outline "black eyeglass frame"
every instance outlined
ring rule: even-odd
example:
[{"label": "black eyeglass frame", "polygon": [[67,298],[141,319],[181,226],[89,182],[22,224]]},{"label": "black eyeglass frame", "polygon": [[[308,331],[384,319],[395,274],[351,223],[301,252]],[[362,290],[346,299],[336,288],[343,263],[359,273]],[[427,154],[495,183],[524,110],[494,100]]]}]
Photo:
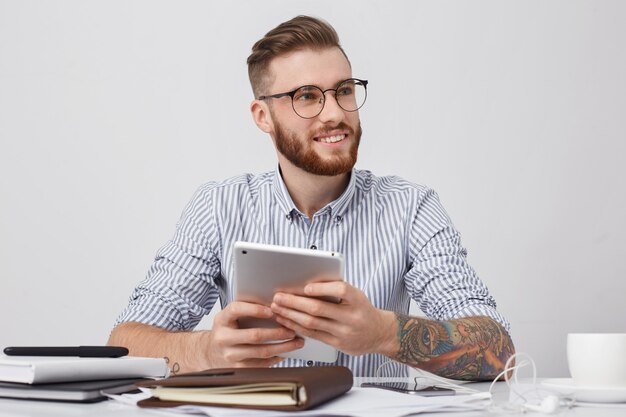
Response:
[{"label": "black eyeglass frame", "polygon": [[[281,98],[287,96],[291,97],[292,108],[299,117],[306,119],[311,119],[316,117],[323,111],[326,100],[326,92],[333,91],[335,100],[341,109],[348,112],[354,112],[362,108],[366,101],[367,97],[367,90],[368,80],[363,80],[355,78],[349,78],[338,83],[336,88],[332,88],[324,90],[317,86],[313,85],[307,85],[301,86],[291,91],[287,92],[270,95],[262,95],[257,98],[259,100],[264,100],[272,98]],[[297,91],[303,88],[315,88],[322,92],[323,101],[322,106],[316,115],[308,117],[304,117],[297,112],[295,108],[293,99]],[[337,91],[341,85],[349,81],[357,81],[361,83],[365,90],[365,97],[362,104],[354,110],[348,110],[342,107],[336,97]]]}]

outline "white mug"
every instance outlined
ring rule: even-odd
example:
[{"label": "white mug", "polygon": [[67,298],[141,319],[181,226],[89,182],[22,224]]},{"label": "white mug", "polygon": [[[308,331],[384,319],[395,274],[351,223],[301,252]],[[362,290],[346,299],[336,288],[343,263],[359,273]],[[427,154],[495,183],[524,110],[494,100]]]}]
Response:
[{"label": "white mug", "polygon": [[567,340],[567,357],[569,369],[574,382],[581,386],[599,386],[626,387],[626,334],[614,333],[569,333]]}]

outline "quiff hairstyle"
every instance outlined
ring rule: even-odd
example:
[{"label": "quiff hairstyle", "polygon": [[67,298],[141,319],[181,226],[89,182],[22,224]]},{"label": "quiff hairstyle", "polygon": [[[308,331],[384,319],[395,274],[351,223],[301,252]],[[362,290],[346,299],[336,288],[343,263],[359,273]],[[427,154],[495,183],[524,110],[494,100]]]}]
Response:
[{"label": "quiff hairstyle", "polygon": [[249,78],[255,98],[268,93],[267,90],[273,81],[272,76],[269,72],[269,65],[274,58],[298,50],[309,49],[318,50],[335,47],[339,48],[349,63],[349,59],[340,45],[338,35],[332,26],[323,20],[308,16],[300,15],[279,25],[270,31],[253,45],[252,52],[247,60]]}]

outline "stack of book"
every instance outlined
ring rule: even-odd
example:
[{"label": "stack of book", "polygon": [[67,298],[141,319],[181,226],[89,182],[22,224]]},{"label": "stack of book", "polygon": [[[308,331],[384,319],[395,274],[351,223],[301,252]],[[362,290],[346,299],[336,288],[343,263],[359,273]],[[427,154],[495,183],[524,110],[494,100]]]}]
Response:
[{"label": "stack of book", "polygon": [[136,383],[146,378],[162,378],[168,375],[167,362],[162,358],[126,357],[103,357],[21,356],[0,355],[0,397],[27,399],[50,400],[82,402],[93,402],[107,399],[103,392],[118,393],[133,389]]}]

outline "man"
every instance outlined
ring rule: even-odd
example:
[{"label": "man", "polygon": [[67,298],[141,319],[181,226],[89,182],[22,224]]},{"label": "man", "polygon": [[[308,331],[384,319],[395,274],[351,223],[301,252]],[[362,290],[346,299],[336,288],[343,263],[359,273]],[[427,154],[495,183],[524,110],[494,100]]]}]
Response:
[{"label": "man", "polygon": [[[458,234],[433,191],[395,177],[376,177],[371,172],[354,169],[361,132],[358,109],[365,103],[367,81],[354,78],[349,61],[332,26],[320,20],[301,15],[276,27],[254,45],[248,60],[249,74],[255,98],[250,107],[256,125],[271,136],[279,159],[277,171],[254,176],[246,175],[201,187],[183,213],[174,237],[160,250],[145,280],[137,287],[111,335],[109,344],[128,346],[132,355],[168,357],[174,367],[181,372],[221,367],[314,365],[278,356],[304,346],[299,334],[320,340],[340,350],[338,364],[350,367],[356,376],[372,376],[385,363],[393,359],[391,374],[406,374],[406,365],[418,367],[452,378],[472,380],[491,379],[499,373],[514,350],[506,320],[495,310],[495,302],[468,263]],[[232,300],[232,244],[240,240],[341,252],[346,262],[344,282],[311,283],[305,287],[307,297],[277,292],[270,307]],[[283,327],[272,329],[239,329],[238,317],[274,317]],[[210,331],[192,331],[201,318],[209,312],[219,296],[223,306]],[[409,298],[413,298],[429,318],[408,317]],[[342,299],[338,305],[312,297],[330,296]],[[281,343],[264,343],[277,340],[288,340]]]}]

